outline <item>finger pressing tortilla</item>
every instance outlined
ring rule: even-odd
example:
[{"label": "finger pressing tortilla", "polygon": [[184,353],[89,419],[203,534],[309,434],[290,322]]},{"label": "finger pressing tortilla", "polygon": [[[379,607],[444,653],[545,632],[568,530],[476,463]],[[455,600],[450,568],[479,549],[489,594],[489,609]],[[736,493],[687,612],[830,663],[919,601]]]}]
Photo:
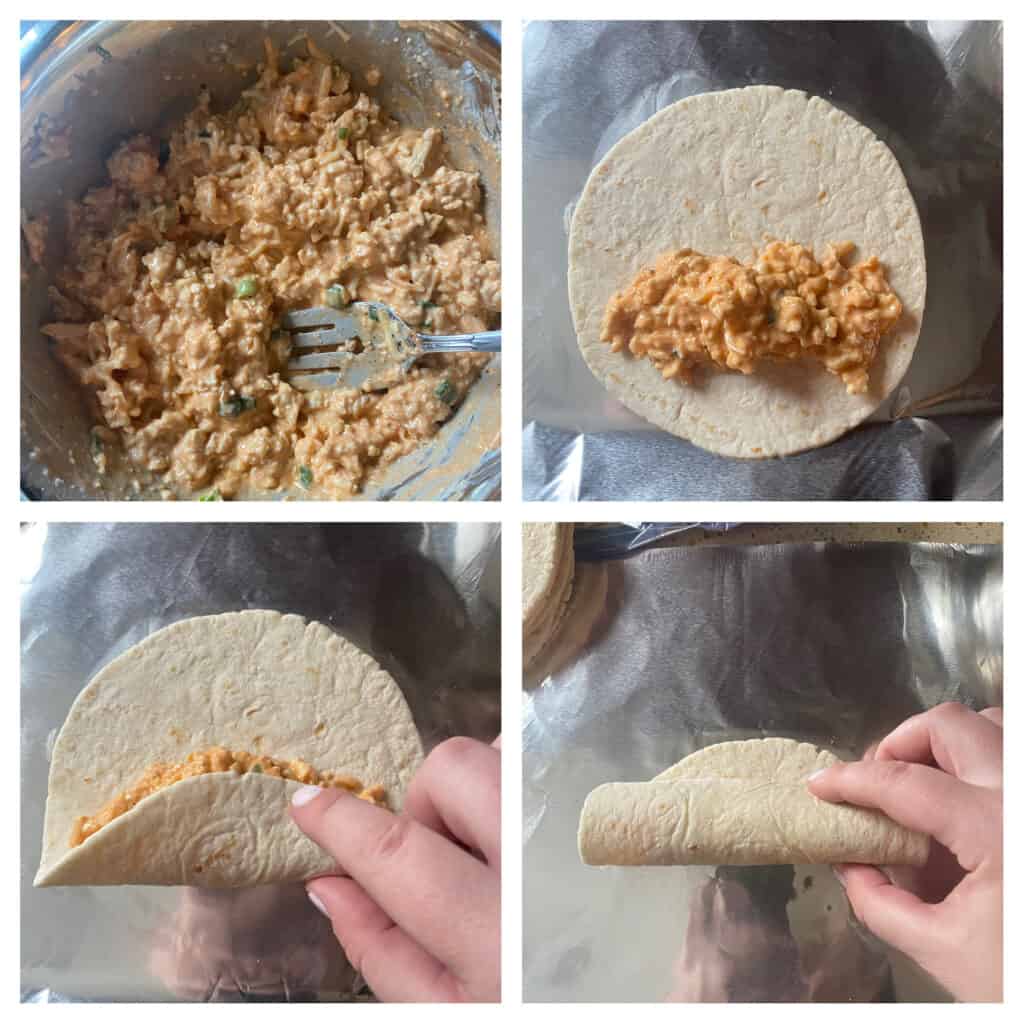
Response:
[{"label": "finger pressing tortilla", "polygon": [[950,702],[909,718],[882,740],[874,758],[881,761],[899,761],[935,766],[970,784],[984,786],[998,786],[1002,778],[1002,730],[1000,725],[956,702]]},{"label": "finger pressing tortilla", "polygon": [[317,897],[330,920],[335,934],[351,964],[366,980],[377,997],[386,1002],[452,1002],[461,999],[461,985],[436,958],[428,953],[396,925],[353,879],[321,878],[308,884],[307,889]]},{"label": "finger pressing tortilla", "polygon": [[869,762],[838,763],[808,782],[808,789],[819,799],[880,811],[905,827],[929,835],[955,854],[963,867],[969,869],[977,852],[975,847],[978,836],[987,834],[989,808],[986,791],[973,787],[936,768],[897,761],[874,760]]},{"label": "finger pressing tortilla", "polygon": [[291,809],[292,818],[305,834],[331,855],[344,872],[351,876],[396,924],[460,978],[468,979],[479,965],[481,944],[491,937],[495,922],[500,920],[500,891],[490,870],[470,854],[408,816],[394,814],[336,790],[326,790],[309,803]]},{"label": "finger pressing tortilla", "polygon": [[811,795],[803,782],[781,782],[758,779],[706,779],[643,783],[611,783],[598,787],[588,796],[582,812],[578,839],[581,860],[590,865],[645,865],[726,864],[745,865],[854,862],[881,864],[924,864],[929,846],[927,838],[900,827],[878,812],[830,804]]},{"label": "finger pressing tortilla", "polygon": [[488,864],[501,867],[500,751],[466,737],[456,737],[441,744],[432,751],[415,777],[406,795],[405,813],[437,832],[450,834],[459,842],[481,853]]}]

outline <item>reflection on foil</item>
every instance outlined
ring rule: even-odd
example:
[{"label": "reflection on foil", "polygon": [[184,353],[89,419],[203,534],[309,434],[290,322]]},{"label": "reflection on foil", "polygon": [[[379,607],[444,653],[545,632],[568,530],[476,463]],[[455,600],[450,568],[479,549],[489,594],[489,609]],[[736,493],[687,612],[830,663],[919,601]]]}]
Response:
[{"label": "reflection on foil", "polygon": [[271,608],[324,622],[375,657],[400,684],[427,749],[456,733],[491,742],[500,730],[500,538],[497,524],[472,524],[352,525],[55,524],[22,527],[20,551],[33,552],[22,572],[22,809],[21,898],[22,997],[23,1001],[320,1000],[365,998],[365,985],[344,958],[326,920],[308,903],[302,886],[282,885],[223,892],[175,887],[31,887],[40,852],[50,750],[73,699],[100,667],[156,629],[185,617],[251,608]]},{"label": "reflection on foil", "polygon": [[737,499],[788,500],[798,495],[801,500],[1002,500],[1002,419],[974,415],[902,420],[887,425],[869,424],[820,449],[775,460],[733,460],[713,456],[672,435],[650,429],[577,434],[532,422],[524,430],[523,484],[525,500],[590,501],[611,498],[607,482],[614,479],[619,500]]},{"label": "reflection on foil", "polygon": [[[605,605],[583,644],[523,700],[524,994],[528,1001],[638,1002],[667,1000],[933,1001],[947,998],[912,962],[879,943],[855,922],[841,887],[828,866],[732,868],[584,867],[577,856],[576,831],[583,800],[594,787],[608,781],[648,779],[700,747],[720,741],[778,735],[823,745],[850,759],[909,716],[946,699],[957,699],[977,709],[1002,702],[1002,571],[999,545],[919,543],[806,543],[670,545],[697,524],[663,524],[662,546],[630,547],[630,540],[657,523],[612,529],[596,563],[606,579]],[[610,556],[617,538],[621,557]]]},{"label": "reflection on foil", "polygon": [[148,964],[150,972],[178,999],[192,1001],[236,1001],[256,999],[302,1001],[316,1000],[321,993],[339,993],[356,989],[357,974],[338,954],[338,945],[327,919],[313,908],[301,884],[226,891],[180,888],[177,907],[166,924],[155,931]]},{"label": "reflection on foil", "polygon": [[[944,499],[989,500],[1001,497],[1002,463],[1001,427],[1002,185],[1002,28],[997,22],[532,22],[524,33],[524,262],[524,497],[528,500]],[[569,217],[591,170],[614,143],[663,107],[690,94],[754,84],[774,84],[818,94],[864,123],[894,150],[918,204],[926,243],[929,294],[920,343],[898,396],[903,410],[926,411],[929,418],[868,425],[823,450],[755,465],[712,455],[647,423],[613,399],[587,369],[578,350],[567,298],[566,234]],[[988,338],[990,372],[975,377]],[[886,402],[874,419],[888,421],[893,413]]]}]

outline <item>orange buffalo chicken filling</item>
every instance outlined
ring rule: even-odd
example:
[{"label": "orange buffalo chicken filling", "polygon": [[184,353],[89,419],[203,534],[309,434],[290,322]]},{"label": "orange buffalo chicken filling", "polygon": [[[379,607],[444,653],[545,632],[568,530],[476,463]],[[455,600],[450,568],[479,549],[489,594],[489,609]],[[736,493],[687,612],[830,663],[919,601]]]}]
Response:
[{"label": "orange buffalo chicken filling", "polygon": [[874,255],[852,264],[852,243],[830,244],[820,262],[808,248],[793,242],[768,242],[750,266],[725,256],[708,256],[689,249],[665,254],[610,300],[603,316],[601,339],[616,352],[627,350],[634,356],[648,358],[665,378],[691,384],[695,368],[706,365],[747,374],[756,373],[760,362],[809,361],[840,378],[851,395],[868,391],[869,374],[884,336],[896,326],[904,309],[888,282],[884,268]]},{"label": "orange buffalo chicken filling", "polygon": [[364,787],[362,782],[352,776],[341,773],[319,771],[300,759],[283,760],[220,747],[212,747],[206,750],[192,753],[184,761],[173,763],[155,762],[132,787],[114,797],[96,815],[77,817],[73,827],[69,845],[74,849],[100,829],[133,808],[142,800],[158,791],[185,779],[216,772],[233,772],[239,775],[251,773],[328,788],[332,787],[344,789],[373,804],[387,807],[387,796],[382,785]]}]

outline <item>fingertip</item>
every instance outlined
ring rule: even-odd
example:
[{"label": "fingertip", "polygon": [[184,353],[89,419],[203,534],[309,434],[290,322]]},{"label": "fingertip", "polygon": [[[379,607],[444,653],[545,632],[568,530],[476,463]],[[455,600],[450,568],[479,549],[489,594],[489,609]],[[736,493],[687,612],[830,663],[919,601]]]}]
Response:
[{"label": "fingertip", "polygon": [[841,769],[841,764],[836,763],[817,770],[809,775],[806,780],[807,788],[812,794],[820,799],[830,800],[834,799],[835,785],[836,776]]},{"label": "fingertip", "polygon": [[834,872],[844,889],[849,890],[851,886],[858,887],[873,886],[888,884],[890,880],[878,866],[854,863],[844,863],[831,866]]},{"label": "fingertip", "polygon": [[326,918],[330,916],[324,903],[322,900],[311,886],[307,886],[306,892],[308,898],[314,907]]},{"label": "fingertip", "polygon": [[305,806],[322,794],[324,791],[321,787],[310,785],[303,785],[293,793],[291,800],[292,807],[300,808]]},{"label": "fingertip", "polygon": [[309,836],[311,828],[315,828],[318,822],[322,820],[324,814],[336,801],[344,791],[340,789],[311,786],[303,786],[293,794],[287,806],[288,813],[293,823]]}]

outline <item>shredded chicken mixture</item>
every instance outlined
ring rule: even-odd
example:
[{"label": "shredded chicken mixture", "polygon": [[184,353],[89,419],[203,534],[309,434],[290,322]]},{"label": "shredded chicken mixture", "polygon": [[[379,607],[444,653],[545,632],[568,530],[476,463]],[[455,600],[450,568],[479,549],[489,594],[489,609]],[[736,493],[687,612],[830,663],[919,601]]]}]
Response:
[{"label": "shredded chicken mixture", "polygon": [[342,390],[299,391],[282,379],[290,340],[274,326],[283,310],[372,299],[389,304],[411,325],[438,334],[479,331],[493,326],[500,308],[499,270],[486,238],[479,175],[450,167],[441,130],[407,130],[383,115],[375,101],[351,88],[350,76],[309,42],[309,56],[283,72],[270,41],[260,79],[227,114],[213,114],[207,93],[162,150],[157,140],[138,135],[124,143],[108,161],[109,182],[69,206],[68,261],[51,293],[56,321],[42,329],[55,340],[58,356],[95,399],[98,425],[93,434],[93,456],[100,473],[107,467],[106,448],[115,444],[135,466],[158,477],[170,495],[217,497],[300,488],[319,498],[344,498],[360,491],[370,473],[415,449],[436,433],[479,375],[487,357],[469,354],[425,357],[402,383],[381,394]]},{"label": "shredded chicken mixture", "polygon": [[95,815],[78,817],[75,821],[69,843],[73,849],[100,829],[133,808],[142,800],[158,791],[185,779],[216,772],[232,772],[236,774],[256,773],[316,786],[342,788],[378,806],[387,806],[386,792],[380,784],[367,788],[355,777],[333,772],[319,772],[301,759],[281,760],[242,751],[232,751],[222,747],[213,747],[208,750],[192,753],[182,763],[154,763],[131,788],[113,798]]},{"label": "shredded chicken mixture", "polygon": [[747,374],[756,372],[758,360],[812,360],[842,379],[849,394],[865,393],[882,337],[895,326],[902,314],[902,304],[889,285],[884,270],[875,256],[849,266],[853,243],[830,244],[820,264],[809,250],[793,242],[768,243],[751,267],[727,257],[706,256],[688,249],[662,256],[653,269],[644,269],[626,289],[614,296],[605,310],[601,338],[617,352],[627,348],[634,356],[647,356],[665,377],[691,382],[694,368],[706,363]]}]

